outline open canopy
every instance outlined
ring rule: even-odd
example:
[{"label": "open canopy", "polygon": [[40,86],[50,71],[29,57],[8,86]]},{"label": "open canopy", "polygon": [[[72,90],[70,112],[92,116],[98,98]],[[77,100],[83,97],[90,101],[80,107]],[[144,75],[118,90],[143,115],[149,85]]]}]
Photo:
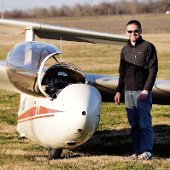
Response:
[{"label": "open canopy", "polygon": [[22,68],[33,70],[38,70],[41,63],[47,56],[54,53],[59,54],[61,54],[61,51],[56,47],[50,44],[40,42],[36,42],[32,41],[34,42],[24,42],[17,45],[12,49],[7,58],[7,64],[10,65],[17,67]]}]

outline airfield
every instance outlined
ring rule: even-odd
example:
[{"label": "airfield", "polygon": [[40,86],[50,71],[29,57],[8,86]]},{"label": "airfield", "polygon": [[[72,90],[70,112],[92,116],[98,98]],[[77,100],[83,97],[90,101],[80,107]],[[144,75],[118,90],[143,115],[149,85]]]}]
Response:
[{"label": "airfield", "polygon": [[[159,170],[170,169],[170,106],[160,105],[153,105],[153,111],[154,149],[154,156],[152,160],[148,161],[134,161],[127,157],[132,153],[132,144],[130,138],[130,131],[124,106],[122,103],[119,107],[113,103],[103,103],[102,105],[101,120],[98,129],[93,137],[83,145],[78,148],[71,150],[64,150],[60,160],[47,161],[47,149],[28,139],[23,140],[19,138],[16,128],[17,120],[17,113],[20,95],[1,90],[0,94],[0,169],[10,169],[14,170],[35,169],[41,170],[52,169],[64,169],[89,170],[93,169],[100,170],[127,169],[148,170],[157,169]],[[108,16],[64,18],[58,18],[26,19],[28,21],[38,22],[61,25],[63,26],[79,28],[104,32],[108,32],[116,34],[124,34],[126,24],[131,18],[140,20],[143,26],[143,38],[153,43],[157,48],[159,63],[159,70],[157,78],[170,80],[170,15],[162,14],[143,14],[145,15],[127,16]],[[88,72],[114,75],[118,75],[119,55],[122,46],[114,45],[90,44],[84,43],[47,40],[37,38],[36,40],[48,42],[62,48],[63,52],[62,60],[79,66],[84,72]],[[14,45],[24,40],[24,30],[4,26],[0,26],[0,59],[5,59],[8,52]]]}]

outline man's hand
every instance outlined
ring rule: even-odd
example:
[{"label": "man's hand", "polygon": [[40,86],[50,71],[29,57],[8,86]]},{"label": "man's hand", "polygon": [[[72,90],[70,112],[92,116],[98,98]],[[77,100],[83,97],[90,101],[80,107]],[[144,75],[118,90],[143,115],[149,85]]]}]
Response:
[{"label": "man's hand", "polygon": [[117,92],[114,98],[116,104],[120,104],[121,102],[120,103],[121,99],[120,101],[121,97],[121,93],[119,92]]},{"label": "man's hand", "polygon": [[148,96],[148,91],[147,90],[143,90],[140,95],[139,98],[142,100],[146,100]]}]

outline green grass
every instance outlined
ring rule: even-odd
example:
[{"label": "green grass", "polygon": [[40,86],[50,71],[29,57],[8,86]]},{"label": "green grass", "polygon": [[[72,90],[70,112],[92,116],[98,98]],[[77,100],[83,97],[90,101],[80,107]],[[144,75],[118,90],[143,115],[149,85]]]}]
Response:
[{"label": "green grass", "polygon": [[16,126],[17,122],[16,120],[17,116],[17,113],[19,105],[19,95],[17,94],[5,91],[0,90],[2,91],[0,91],[1,96],[0,105],[1,112],[0,113],[0,123],[6,123],[10,125],[15,124]]},{"label": "green grass", "polygon": [[[10,168],[17,169],[23,167],[26,169],[32,168],[39,169],[107,169],[105,170],[112,169],[155,169],[155,166],[159,166],[166,169],[170,164],[168,157],[170,156],[170,148],[169,144],[170,140],[170,127],[168,124],[164,124],[161,120],[165,118],[170,120],[168,114],[170,110],[170,106],[165,106],[153,105],[153,120],[159,119],[159,125],[153,122],[153,126],[155,135],[154,139],[155,143],[154,145],[155,157],[152,161],[134,161],[130,160],[127,156],[132,153],[132,144],[130,138],[130,131],[129,126],[127,120],[125,109],[123,104],[119,106],[112,103],[103,103],[102,106],[101,121],[98,129],[92,138],[87,142],[83,145],[75,149],[71,150],[65,150],[62,155],[61,159],[54,161],[48,162],[46,158],[47,154],[47,149],[28,139],[24,140],[19,139],[17,131],[6,130],[7,132],[0,131],[0,167],[4,168]],[[6,103],[4,107],[10,107],[13,102],[18,100],[18,95],[11,95],[7,93],[7,97],[5,99],[5,91],[2,91],[3,96],[0,100],[2,100],[2,103]],[[9,123],[9,121],[1,115],[0,118],[1,122],[0,125],[5,126],[9,128],[9,126],[15,127],[16,121],[16,117],[14,123]],[[18,106],[14,104],[13,109],[17,111]],[[9,112],[12,110],[8,110],[6,113],[13,115]]]},{"label": "green grass", "polygon": [[[47,161],[47,149],[28,139],[22,140],[20,139],[16,130],[18,105],[19,103],[19,95],[17,94],[1,90],[0,93],[0,169],[10,169],[14,170],[23,169],[39,169],[44,170],[48,169],[79,170],[90,170],[94,169],[99,170],[132,170],[150,170],[158,168],[159,169],[168,169],[170,165],[170,106],[157,105],[153,105],[153,111],[154,147],[154,158],[150,161],[134,161],[129,159],[128,157],[132,152],[132,142],[130,138],[130,131],[124,104],[118,106],[113,103],[102,103],[101,119],[98,129],[92,138],[83,145],[73,150],[64,150],[62,154],[61,159],[52,161]],[[81,43],[63,42],[63,61],[74,63],[80,67],[86,72],[105,74],[118,75],[120,46],[104,45],[98,45]],[[152,34],[144,34],[144,37],[154,43],[158,49],[159,67],[158,78],[163,79],[170,79],[169,61],[170,51],[169,45],[170,43],[170,36],[168,31],[167,34],[158,34],[157,30],[163,31],[170,26],[168,15],[140,15],[136,17],[144,23],[144,27],[148,33],[154,33]],[[102,17],[98,17],[72,18],[58,18],[48,19],[47,22],[58,23],[67,26],[81,27],[102,31],[117,33],[123,33],[124,23],[135,16],[114,16]],[[2,36],[0,50],[0,59],[5,59],[8,52],[11,47],[24,39],[22,34],[16,35]],[[60,47],[60,42],[47,40],[49,42]],[[44,18],[40,20],[46,22]],[[6,43],[4,46],[2,42]]]}]

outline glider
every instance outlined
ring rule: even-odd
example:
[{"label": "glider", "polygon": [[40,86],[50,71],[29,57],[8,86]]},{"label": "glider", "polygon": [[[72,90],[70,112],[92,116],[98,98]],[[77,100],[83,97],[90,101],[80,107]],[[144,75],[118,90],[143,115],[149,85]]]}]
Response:
[{"label": "glider", "polygon": [[[92,43],[117,44],[121,44],[126,43],[128,39],[126,37],[113,34],[92,31],[44,24],[39,23],[19,21],[15,20],[1,19],[0,24],[16,27],[20,27],[25,29],[25,41],[18,44],[10,51],[5,61],[0,61],[0,88],[20,94],[20,104],[18,114],[18,120],[17,129],[20,133],[20,134],[37,142],[41,145],[49,148],[48,159],[55,159],[60,157],[63,149],[67,148],[69,149],[74,148],[84,143],[93,135],[97,128],[100,120],[101,103],[102,101],[113,102],[115,91],[118,81],[118,77],[114,76],[84,73],[82,69],[72,63],[60,62],[58,58],[61,54],[61,50],[53,45],[48,43],[35,41],[35,35],[40,38],[72,41]],[[170,80],[157,80],[153,88],[153,103],[160,104],[170,104]]]}]

